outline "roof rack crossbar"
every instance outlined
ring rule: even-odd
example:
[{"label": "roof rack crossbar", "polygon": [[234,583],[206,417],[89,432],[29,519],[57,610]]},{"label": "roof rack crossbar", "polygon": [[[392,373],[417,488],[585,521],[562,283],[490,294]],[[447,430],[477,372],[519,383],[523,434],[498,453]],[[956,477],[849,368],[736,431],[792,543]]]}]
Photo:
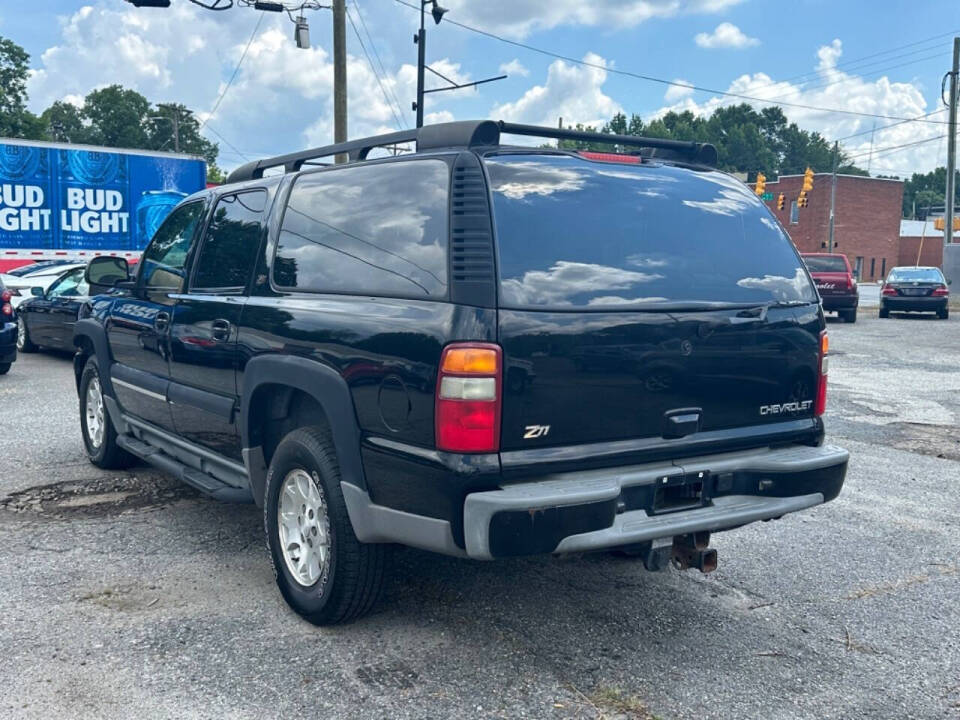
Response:
[{"label": "roof rack crossbar", "polygon": [[657,150],[664,151],[663,157],[678,157],[694,163],[714,166],[718,160],[714,145],[657,138],[611,134],[485,120],[481,121],[460,121],[427,126],[417,129],[410,129],[292,153],[246,163],[232,172],[226,182],[231,183],[262,178],[266,169],[282,167],[287,172],[296,172],[306,164],[313,165],[323,164],[309,162],[345,153],[351,162],[364,161],[372,149],[416,141],[418,151],[457,147],[464,148],[492,147],[500,144],[500,133],[549,138],[575,140],[650,149],[659,157]]},{"label": "roof rack crossbar", "polygon": [[239,167],[231,173],[226,182],[231,183],[262,178],[265,170],[282,166],[285,172],[296,172],[308,161],[341,154],[347,154],[351,163],[365,159],[371,150],[382,146],[415,141],[418,134],[418,130],[407,130],[305,150],[250,162]]},{"label": "roof rack crossbar", "polygon": [[695,162],[711,165],[716,165],[717,155],[715,147],[709,144],[648,137],[601,133],[574,129],[551,128],[500,121],[499,126],[502,133],[519,135],[600,143],[633,147],[665,150]]}]

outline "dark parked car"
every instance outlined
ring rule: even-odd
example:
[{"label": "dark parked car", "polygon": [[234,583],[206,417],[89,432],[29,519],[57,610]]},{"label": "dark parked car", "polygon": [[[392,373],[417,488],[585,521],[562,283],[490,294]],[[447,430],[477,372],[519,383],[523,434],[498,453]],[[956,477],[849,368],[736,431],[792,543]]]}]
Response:
[{"label": "dark parked car", "polygon": [[804,253],[802,257],[815,283],[824,311],[836,311],[845,322],[856,322],[859,299],[859,289],[846,255],[822,253]]},{"label": "dark parked car", "polygon": [[[136,276],[91,301],[75,329],[75,365],[83,439],[93,464],[114,468],[141,457],[217,498],[253,501],[263,507],[266,536],[281,593],[297,612],[318,624],[347,621],[371,608],[381,586],[392,542],[473,559],[608,549],[638,555],[649,569],[716,567],[710,534],[812,507],[837,497],[844,480],[849,454],[823,443],[827,369],[826,324],[811,279],[781,225],[741,181],[713,169],[717,151],[701,144],[540,128],[487,121],[442,124],[250,163],[235,171],[226,185],[189,196],[170,214],[145,251]],[[599,154],[500,144],[501,133],[614,143],[642,154]],[[87,280],[108,286],[126,271],[122,260],[104,258],[91,261]],[[371,149],[416,141],[415,153],[368,160]],[[336,152],[349,155],[349,164],[329,164]],[[264,170],[278,167],[287,173],[264,178]]]},{"label": "dark parked car", "polygon": [[892,268],[881,289],[879,318],[888,318],[890,312],[935,312],[940,319],[949,318],[949,285],[938,267],[905,266]]},{"label": "dark parked car", "polygon": [[84,277],[85,268],[81,266],[64,271],[45,291],[42,287],[31,288],[31,296],[20,304],[17,310],[17,346],[20,352],[27,353],[35,352],[39,346],[72,351],[74,327],[81,309],[88,298],[89,286]]},{"label": "dark parked car", "polygon": [[0,279],[0,376],[8,373],[17,357],[17,345],[16,340],[17,336],[16,313],[11,301],[13,296],[11,291],[7,290]]}]

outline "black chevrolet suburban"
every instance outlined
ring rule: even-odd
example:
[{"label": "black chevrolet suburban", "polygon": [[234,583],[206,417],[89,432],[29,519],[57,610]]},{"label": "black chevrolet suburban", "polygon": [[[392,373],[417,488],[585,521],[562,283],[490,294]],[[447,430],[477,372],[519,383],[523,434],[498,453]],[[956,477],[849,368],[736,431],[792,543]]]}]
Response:
[{"label": "black chevrolet suburban", "polygon": [[[280,591],[295,610],[315,624],[343,622],[368,611],[378,595],[392,542],[473,559],[608,549],[639,557],[649,569],[717,566],[709,534],[785,515],[834,499],[843,485],[849,454],[823,442],[827,362],[825,323],[810,276],[778,221],[739,180],[715,170],[716,150],[708,145],[480,121],[436,125],[249,163],[231,174],[228,184],[189,196],[171,213],[145,250],[132,279],[122,259],[92,260],[86,278],[107,291],[91,299],[75,327],[75,367],[83,438],[92,463],[111,469],[142,458],[216,498],[262,505],[266,536]],[[612,151],[595,153],[500,143],[502,133],[606,144]],[[414,152],[375,158],[382,147],[413,142]]]}]

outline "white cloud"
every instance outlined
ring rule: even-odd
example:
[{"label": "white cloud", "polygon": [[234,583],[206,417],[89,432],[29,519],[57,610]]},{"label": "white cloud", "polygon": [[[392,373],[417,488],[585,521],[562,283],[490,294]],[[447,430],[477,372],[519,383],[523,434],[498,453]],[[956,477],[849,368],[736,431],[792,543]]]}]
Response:
[{"label": "white cloud", "polygon": [[[930,111],[918,85],[913,83],[893,82],[886,76],[871,81],[836,68],[843,49],[839,39],[818,49],[817,76],[805,85],[775,80],[765,73],[745,74],[733,80],[725,90],[738,94],[801,105],[907,118],[921,116]],[[893,125],[895,121],[796,107],[784,106],[783,111],[791,122],[806,130],[817,131],[828,139],[841,138],[858,133],[866,133],[841,144],[858,166],[866,168],[871,140],[870,132],[875,123],[877,128],[873,140],[875,155],[869,166],[873,174],[905,173],[914,170],[927,171],[944,162],[943,141],[924,144],[884,155],[882,149],[944,134],[944,124],[907,123]],[[652,119],[672,110],[678,112],[689,111],[707,117],[720,106],[749,102],[758,108],[773,104],[730,97],[713,96],[699,102],[688,96],[664,106],[645,119]],[[945,120],[945,114],[931,116],[930,120]],[[825,171],[829,168],[814,168]]]},{"label": "white cloud", "polygon": [[744,0],[594,0],[587,2],[580,0],[497,0],[448,0],[452,18],[467,24],[476,25],[488,31],[523,37],[534,31],[565,25],[597,26],[616,29],[633,27],[649,19],[673,17],[682,14],[718,13]]},{"label": "white cloud", "polygon": [[740,49],[760,44],[759,39],[746,36],[735,24],[724,22],[717,26],[712,33],[700,32],[695,37],[695,41],[698,46],[709,49],[716,49],[725,48]]},{"label": "white cloud", "polygon": [[[666,101],[671,103],[693,94],[694,91],[687,81],[679,78],[673,80],[674,83],[679,83],[682,85],[673,85],[669,86],[665,93],[664,98]],[[686,87],[682,86],[684,85],[689,85]]]},{"label": "white cloud", "polygon": [[511,76],[520,76],[525,77],[529,75],[529,71],[518,59],[514,59],[509,62],[501,64],[499,68],[501,73]]},{"label": "white cloud", "polygon": [[[550,65],[545,84],[532,87],[515,101],[494,105],[491,114],[494,119],[498,119],[551,126],[556,126],[558,119],[562,117],[565,125],[580,124],[600,126],[623,108],[603,92],[602,87],[607,78],[607,71],[601,67],[589,67],[572,65],[558,59]],[[608,62],[592,52],[584,56],[585,62],[606,67]]]}]

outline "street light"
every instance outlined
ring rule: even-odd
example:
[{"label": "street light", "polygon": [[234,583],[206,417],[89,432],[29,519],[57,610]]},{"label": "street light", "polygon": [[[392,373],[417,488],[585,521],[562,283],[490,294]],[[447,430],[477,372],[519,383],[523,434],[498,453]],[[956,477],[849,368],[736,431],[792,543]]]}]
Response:
[{"label": "street light", "polygon": [[436,0],[421,0],[420,17],[420,28],[418,33],[414,38],[414,43],[418,45],[417,98],[412,107],[416,112],[416,127],[423,127],[424,88],[425,58],[425,44],[426,40],[425,29],[425,9],[428,4],[432,4],[431,14],[436,24],[440,23],[447,10],[439,5]]}]

